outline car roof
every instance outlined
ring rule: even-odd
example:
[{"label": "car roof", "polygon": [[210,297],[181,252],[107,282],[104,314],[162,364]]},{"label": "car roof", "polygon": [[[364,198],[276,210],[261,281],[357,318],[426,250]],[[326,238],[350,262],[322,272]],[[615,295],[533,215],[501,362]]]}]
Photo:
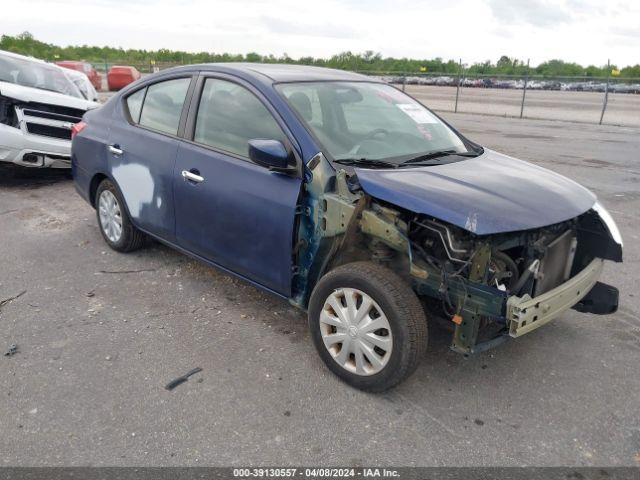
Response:
[{"label": "car roof", "polygon": [[303,65],[279,64],[271,64],[232,62],[230,63],[212,63],[186,66],[178,68],[193,69],[198,69],[204,71],[221,71],[242,74],[264,81],[265,77],[275,82],[316,81],[371,81],[371,78],[363,75],[348,71],[319,67]]}]

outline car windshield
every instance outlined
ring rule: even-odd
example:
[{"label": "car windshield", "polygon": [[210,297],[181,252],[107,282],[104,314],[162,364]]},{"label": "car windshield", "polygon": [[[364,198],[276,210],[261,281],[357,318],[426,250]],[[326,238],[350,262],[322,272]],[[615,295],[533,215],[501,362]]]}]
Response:
[{"label": "car windshield", "polygon": [[385,167],[399,165],[409,160],[438,163],[438,157],[446,157],[447,162],[458,161],[472,154],[459,136],[421,104],[397,89],[386,84],[361,82],[307,82],[278,84],[277,88],[304,121],[334,161],[358,163],[370,167]]},{"label": "car windshield", "polygon": [[85,99],[91,100],[92,99],[90,93],[88,84],[82,78],[78,77],[73,77],[75,78],[71,78],[71,80],[76,86],[80,91]]},{"label": "car windshield", "polygon": [[58,67],[44,63],[14,57],[6,55],[0,55],[0,81],[51,91],[79,98],[84,98],[82,94],[76,86],[60,71]]}]

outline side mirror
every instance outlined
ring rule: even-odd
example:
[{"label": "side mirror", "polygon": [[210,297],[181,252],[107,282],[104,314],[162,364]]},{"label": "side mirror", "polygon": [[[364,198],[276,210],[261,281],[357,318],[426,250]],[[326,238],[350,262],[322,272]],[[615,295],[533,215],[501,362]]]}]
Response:
[{"label": "side mirror", "polygon": [[294,173],[297,169],[289,164],[290,156],[283,144],[279,140],[257,139],[253,139],[248,141],[249,154],[249,158],[257,164],[268,168],[273,171],[284,173]]}]

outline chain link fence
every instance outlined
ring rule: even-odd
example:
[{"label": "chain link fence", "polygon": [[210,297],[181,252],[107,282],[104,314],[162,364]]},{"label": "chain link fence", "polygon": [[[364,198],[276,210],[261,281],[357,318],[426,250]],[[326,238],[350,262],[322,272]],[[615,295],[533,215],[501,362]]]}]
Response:
[{"label": "chain link fence", "polygon": [[434,110],[442,111],[496,115],[510,117],[555,120],[633,126],[640,126],[640,78],[600,77],[560,77],[493,75],[475,75],[463,74],[454,76],[435,73],[427,74],[400,74],[388,72],[362,72],[396,85]]},{"label": "chain link fence", "polygon": [[[640,126],[640,78],[600,77],[552,77],[536,75],[500,75],[470,74],[461,69],[457,75],[432,72],[426,73],[359,71],[361,73],[395,85],[436,111],[469,113],[512,117],[632,126]],[[144,75],[184,64],[180,62],[161,62],[149,60],[135,63],[98,61],[91,62],[97,70],[105,74],[112,65],[131,65]]]}]

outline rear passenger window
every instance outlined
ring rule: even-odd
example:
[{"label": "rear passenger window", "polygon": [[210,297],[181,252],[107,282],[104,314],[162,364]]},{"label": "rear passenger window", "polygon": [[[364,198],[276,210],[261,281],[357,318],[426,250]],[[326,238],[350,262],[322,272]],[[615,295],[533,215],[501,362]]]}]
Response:
[{"label": "rear passenger window", "polygon": [[128,110],[131,118],[134,123],[138,123],[139,121],[142,104],[144,98],[145,88],[144,88],[128,96],[126,100]]},{"label": "rear passenger window", "polygon": [[197,116],[194,141],[248,158],[248,141],[252,139],[270,139],[285,142],[285,135],[271,114],[260,100],[246,88],[232,82],[216,79],[207,79],[204,86]]},{"label": "rear passenger window", "polygon": [[181,114],[186,94],[191,80],[189,77],[156,83],[148,87],[141,114],[139,124],[148,128],[173,135],[177,134]]}]

